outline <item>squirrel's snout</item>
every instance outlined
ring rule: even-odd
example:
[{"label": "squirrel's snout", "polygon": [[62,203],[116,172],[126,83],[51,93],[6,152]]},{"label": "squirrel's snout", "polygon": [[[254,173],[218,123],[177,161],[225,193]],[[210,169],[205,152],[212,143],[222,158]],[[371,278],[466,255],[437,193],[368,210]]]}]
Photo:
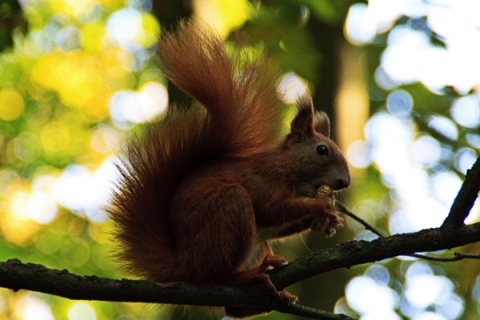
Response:
[{"label": "squirrel's snout", "polygon": [[340,190],[346,188],[350,185],[350,177],[345,177],[347,178],[341,178],[337,180],[334,186],[331,187],[335,190]]}]

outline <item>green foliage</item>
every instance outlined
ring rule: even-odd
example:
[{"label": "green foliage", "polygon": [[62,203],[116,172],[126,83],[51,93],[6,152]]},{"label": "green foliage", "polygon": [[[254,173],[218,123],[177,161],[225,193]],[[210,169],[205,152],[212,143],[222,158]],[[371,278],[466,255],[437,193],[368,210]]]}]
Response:
[{"label": "green foliage", "polygon": [[[263,42],[269,54],[278,62],[284,71],[294,71],[303,77],[310,81],[315,82],[318,76],[315,72],[321,60],[321,56],[314,50],[312,42],[312,37],[301,25],[301,12],[298,3],[288,3],[285,5],[280,5],[269,7],[263,7],[255,12],[254,19],[246,26],[245,31],[253,40]],[[297,58],[302,55],[302,59]]]}]

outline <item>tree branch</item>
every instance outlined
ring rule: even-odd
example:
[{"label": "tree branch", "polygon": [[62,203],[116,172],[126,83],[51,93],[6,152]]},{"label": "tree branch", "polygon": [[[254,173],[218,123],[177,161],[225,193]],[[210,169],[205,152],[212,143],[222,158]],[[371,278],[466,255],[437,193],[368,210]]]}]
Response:
[{"label": "tree branch", "polygon": [[464,224],[464,221],[468,215],[474,204],[480,190],[480,156],[474,164],[471,169],[467,171],[466,177],[463,184],[452,205],[449,213],[441,227],[447,229],[450,228],[457,228]]},{"label": "tree branch", "polygon": [[[79,276],[65,271],[53,270],[37,264],[23,264],[19,260],[13,259],[0,264],[0,286],[14,290],[24,289],[46,293],[77,300],[94,300],[197,305],[241,307],[254,307],[297,314],[298,310],[310,310],[302,306],[290,307],[282,305],[277,296],[262,286],[256,285],[233,287],[218,285],[193,285],[181,282],[164,285],[142,280],[114,280],[101,278],[94,276]],[[309,254],[283,267],[270,272],[271,281],[280,289],[313,276],[339,268],[348,268],[352,266],[416,252],[431,251],[452,248],[474,242],[480,241],[480,222],[469,226],[464,226],[459,230],[437,228],[377,239],[371,242],[363,241],[353,241],[337,245],[331,248]],[[314,319],[348,319],[343,316],[326,313],[336,317]]]},{"label": "tree branch", "polygon": [[16,259],[11,259],[6,262],[0,263],[0,287],[8,288],[17,291],[21,289],[35,291],[54,295],[74,300],[92,300],[118,302],[132,302],[191,305],[204,306],[221,306],[238,307],[259,308],[263,310],[275,310],[285,313],[308,317],[312,319],[335,320],[353,320],[353,318],[298,305],[287,306],[282,303],[278,295],[272,295],[271,289],[261,285],[253,285],[237,287],[232,287],[221,285],[194,285],[182,282],[163,284],[142,280],[131,280],[125,279],[117,280],[102,278],[95,276],[82,276],[70,273],[65,270],[49,269],[42,265],[29,263],[23,263]]}]

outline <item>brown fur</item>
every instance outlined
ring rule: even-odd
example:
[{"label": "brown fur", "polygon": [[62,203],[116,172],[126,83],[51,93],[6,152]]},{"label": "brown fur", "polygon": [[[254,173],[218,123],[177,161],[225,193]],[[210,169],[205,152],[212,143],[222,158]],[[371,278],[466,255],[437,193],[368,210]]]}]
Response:
[{"label": "brown fur", "polygon": [[[316,190],[320,185],[328,185],[335,189],[347,187],[349,183],[347,163],[335,144],[328,138],[329,128],[328,118],[324,114],[315,115],[310,99],[299,100],[299,113],[292,123],[290,135],[283,139],[278,138],[281,125],[279,117],[280,109],[275,86],[276,70],[266,58],[245,59],[245,52],[228,58],[221,40],[207,28],[200,28],[190,23],[183,23],[177,33],[167,35],[161,40],[159,52],[163,62],[166,76],[177,86],[200,102],[185,112],[173,111],[163,121],[146,126],[143,136],[134,138],[128,145],[118,168],[122,178],[113,197],[109,212],[117,227],[117,235],[121,247],[119,256],[133,274],[158,282],[185,281],[196,283],[221,283],[238,285],[259,280],[273,287],[265,272],[271,267],[278,267],[287,262],[282,258],[274,255],[267,241],[287,236],[309,229],[314,219],[323,219],[325,226],[338,226],[342,220],[327,201],[303,199],[299,196],[314,198]],[[261,311],[228,309],[229,314],[244,316]],[[327,156],[316,153],[317,145],[324,145],[328,150]]]}]

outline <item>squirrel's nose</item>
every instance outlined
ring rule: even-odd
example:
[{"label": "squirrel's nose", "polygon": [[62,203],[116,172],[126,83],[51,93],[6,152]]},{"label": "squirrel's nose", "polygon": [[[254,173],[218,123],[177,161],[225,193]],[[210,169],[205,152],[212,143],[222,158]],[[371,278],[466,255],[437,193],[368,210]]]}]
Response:
[{"label": "squirrel's nose", "polygon": [[344,178],[341,178],[336,181],[335,188],[333,189],[337,190],[340,190],[346,188],[350,185],[350,178],[348,177]]}]

